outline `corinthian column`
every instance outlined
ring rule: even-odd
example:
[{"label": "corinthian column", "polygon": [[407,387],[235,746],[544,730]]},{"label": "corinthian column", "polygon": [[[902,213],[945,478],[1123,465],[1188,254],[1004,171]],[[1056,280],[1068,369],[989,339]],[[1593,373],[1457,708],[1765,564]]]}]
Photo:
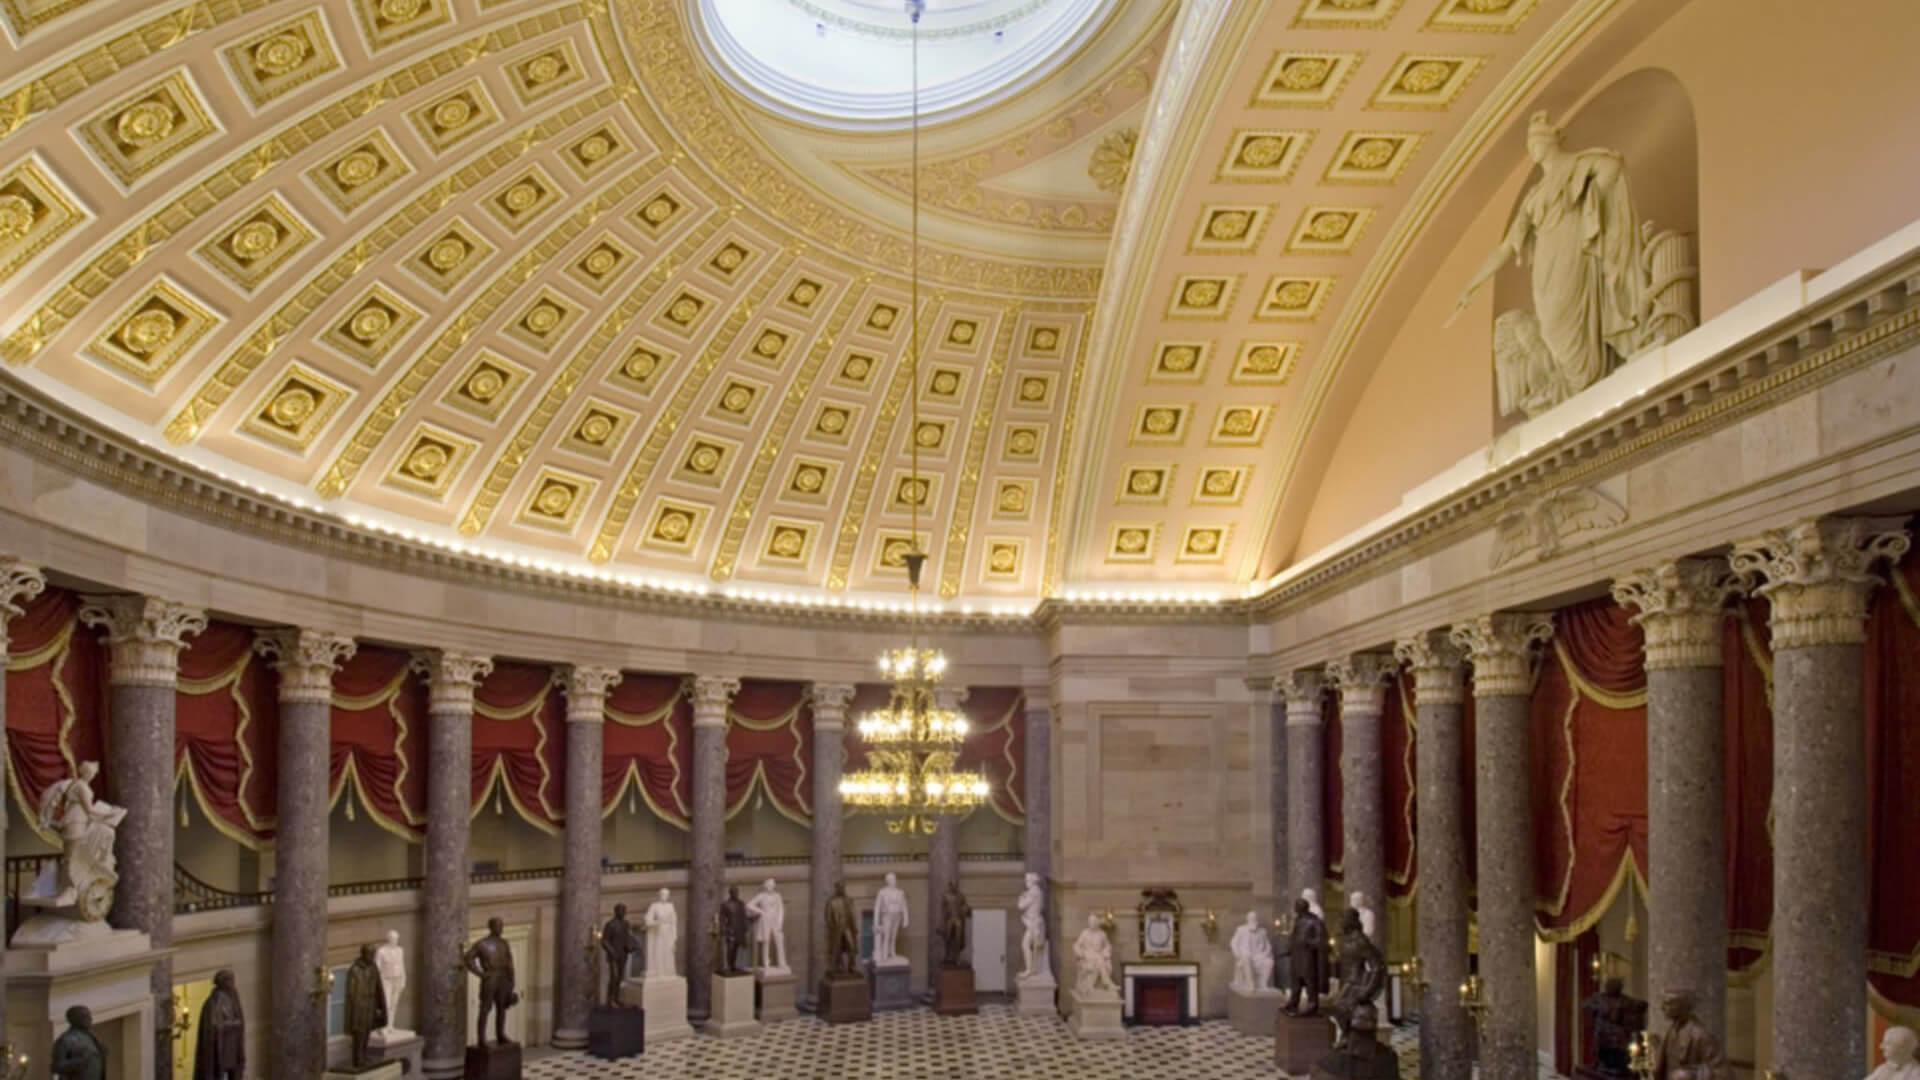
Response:
[{"label": "corinthian column", "polygon": [[[10,556],[0,556],[0,732],[5,732],[7,715],[4,676],[6,661],[10,655],[9,626],[12,618],[23,613],[23,605],[41,593],[45,586],[44,576],[39,568]],[[4,740],[0,740],[0,865],[4,865],[9,783],[7,773],[10,763]],[[6,1023],[5,994],[0,991],[0,1041],[6,1041]],[[4,950],[4,942],[0,942],[0,951]]]},{"label": "corinthian column", "polygon": [[730,677],[700,676],[693,679],[694,729],[693,794],[689,896],[689,919],[684,931],[688,944],[689,1019],[697,1023],[710,1015],[711,975],[714,969],[714,949],[709,930],[717,914],[724,863],[726,724],[728,706],[740,680]]},{"label": "corinthian column", "polygon": [[1282,893],[1287,911],[1302,889],[1320,890],[1325,883],[1322,753],[1323,726],[1322,705],[1324,679],[1317,671],[1296,671],[1276,683],[1276,690],[1286,698],[1287,794],[1289,801],[1287,817],[1288,876]]},{"label": "corinthian column", "polygon": [[1774,748],[1772,970],[1777,994],[1772,1027],[1773,1068],[1793,1078],[1860,1074],[1866,1065],[1867,873],[1864,852],[1867,808],[1864,663],[1865,625],[1869,592],[1880,579],[1870,571],[1878,560],[1897,561],[1910,547],[1903,520],[1895,518],[1815,518],[1735,544],[1731,562],[1769,600],[1773,671]]},{"label": "corinthian column", "polygon": [[842,866],[843,812],[839,788],[843,762],[843,738],[846,710],[856,690],[852,684],[816,683],[810,688],[814,732],[811,851],[807,937],[809,970],[803,993],[807,1002],[815,1001],[817,984],[826,971],[825,909]]},{"label": "corinthian column", "polygon": [[1455,992],[1468,973],[1467,927],[1469,916],[1464,792],[1463,669],[1464,650],[1452,642],[1445,631],[1431,631],[1398,641],[1394,655],[1412,669],[1418,730],[1416,742],[1417,886],[1417,951],[1427,985],[1420,1008],[1420,1063],[1422,1080],[1470,1080],[1472,1070],[1470,1021]]},{"label": "corinthian column", "polygon": [[427,809],[424,940],[419,954],[423,986],[421,1024],[425,1040],[423,1072],[431,1080],[447,1080],[464,1075],[466,1023],[465,975],[460,966],[469,934],[470,825],[472,805],[471,734],[475,687],[493,668],[491,657],[438,650],[414,654],[412,667],[426,676],[429,687],[428,805]]},{"label": "corinthian column", "polygon": [[109,920],[113,926],[143,931],[163,957],[155,962],[150,979],[155,1008],[156,1080],[168,1080],[171,1074],[172,916],[174,825],[169,811],[174,773],[175,716],[178,657],[185,638],[207,628],[205,612],[158,598],[123,595],[93,598],[81,607],[78,618],[84,625],[103,628],[110,651],[109,682],[108,767],[112,800],[128,808],[114,841],[119,879]]},{"label": "corinthian column", "polygon": [[284,629],[257,632],[254,650],[271,659],[278,674],[279,727],[276,804],[275,893],[272,911],[270,1000],[276,1071],[289,1076],[319,1076],[326,1066],[326,1001],[315,999],[316,971],[324,966],[327,916],[330,735],[332,679],[337,664],[353,655],[357,646],[352,637],[312,630]]},{"label": "corinthian column", "polygon": [[587,1045],[589,1015],[596,995],[597,950],[593,950],[592,935],[599,916],[602,854],[602,774],[605,695],[624,678],[618,668],[572,667],[565,670],[562,683],[567,696],[567,734],[565,848],[557,944],[558,962],[553,1045],[563,1049],[580,1049]]},{"label": "corinthian column", "polygon": [[1381,923],[1375,927],[1376,944],[1385,949],[1384,782],[1381,745],[1381,727],[1385,696],[1383,684],[1395,665],[1388,655],[1361,652],[1329,663],[1327,671],[1340,697],[1343,846],[1344,877],[1349,901],[1357,892],[1366,894]]},{"label": "corinthian column", "polygon": [[1715,1033],[1725,1032],[1727,918],[1726,914],[1721,624],[1726,597],[1737,590],[1722,561],[1684,558],[1627,575],[1612,584],[1613,599],[1637,612],[1632,619],[1644,629],[1647,690],[1649,850],[1649,995],[1655,1003],[1670,988],[1695,991],[1699,1018]]},{"label": "corinthian column", "polygon": [[[929,840],[929,863],[927,893],[927,910],[922,925],[926,927],[926,970],[929,993],[943,958],[938,919],[941,901],[950,883],[959,879],[958,839],[957,834],[960,818],[952,816],[942,816]],[[957,712],[968,695],[968,688],[940,686],[934,690],[936,707]]]},{"label": "corinthian column", "polygon": [[1499,612],[1452,628],[1451,641],[1466,648],[1473,663],[1476,706],[1476,770],[1480,971],[1488,1008],[1482,1041],[1482,1076],[1489,1080],[1533,1080],[1537,1075],[1537,999],[1535,955],[1533,821],[1530,792],[1530,741],[1531,645],[1551,638],[1553,622],[1545,615]]}]

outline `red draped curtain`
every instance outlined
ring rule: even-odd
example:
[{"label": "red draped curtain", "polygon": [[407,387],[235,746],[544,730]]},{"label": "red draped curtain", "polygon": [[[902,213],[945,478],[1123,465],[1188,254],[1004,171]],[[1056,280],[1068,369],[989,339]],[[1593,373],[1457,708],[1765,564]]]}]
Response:
[{"label": "red draped curtain", "polygon": [[274,834],[277,767],[278,700],[276,675],[253,651],[255,633],[252,627],[212,620],[205,631],[189,638],[181,654],[176,694],[175,783],[185,785],[209,821],[225,835],[248,848],[258,849],[270,843]]},{"label": "red draped curtain", "polygon": [[1869,979],[1872,993],[1895,1007],[1882,1009],[1903,1022],[1914,1023],[1920,1003],[1920,864],[1920,802],[1912,795],[1913,772],[1920,759],[1920,655],[1920,557],[1909,555],[1889,576],[1888,587],[1875,590],[1867,626],[1868,640],[1865,665],[1868,773]]},{"label": "red draped curtain", "polygon": [[758,789],[782,815],[804,826],[812,820],[810,759],[813,751],[813,716],[806,682],[745,679],[729,704],[727,719],[726,807],[729,820],[745,808]]},{"label": "red draped curtain", "polygon": [[41,828],[37,811],[47,787],[71,774],[80,761],[100,761],[102,793],[111,798],[113,780],[105,763],[106,653],[96,633],[78,625],[79,596],[70,590],[50,587],[23,606],[23,613],[10,621],[5,685],[9,785],[26,821],[52,846],[58,839]]},{"label": "red draped curtain", "polygon": [[603,813],[610,815],[626,800],[632,813],[643,802],[656,817],[683,830],[690,824],[692,732],[692,705],[681,676],[628,673],[607,695],[603,736],[602,787]]},{"label": "red draped curtain", "polygon": [[563,818],[561,784],[565,768],[564,697],[553,684],[553,670],[545,666],[509,662],[497,664],[475,689],[471,763],[472,814],[479,814],[492,794],[497,812],[504,812],[503,798],[531,825],[557,835]]},{"label": "red draped curtain", "polygon": [[1727,897],[1729,932],[1729,970],[1742,970],[1753,966],[1766,952],[1773,894],[1770,815],[1773,780],[1773,733],[1771,709],[1772,660],[1768,642],[1766,601],[1755,598],[1735,606],[1722,628],[1725,809],[1724,824],[1727,847]]},{"label": "red draped curtain", "polygon": [[427,691],[423,678],[409,670],[410,653],[400,650],[364,644],[334,675],[330,732],[330,780],[332,801],[347,797],[347,814],[354,814],[356,804],[365,810],[377,825],[413,842],[423,839],[425,826]]},{"label": "red draped curtain", "polygon": [[1024,765],[1026,721],[1024,692],[1018,687],[971,687],[963,707],[970,724],[969,734],[958,758],[958,766],[981,769],[989,784],[988,807],[1010,824],[1019,825],[1025,822]]},{"label": "red draped curtain", "polygon": [[1405,899],[1414,892],[1417,876],[1415,833],[1416,766],[1415,755],[1416,724],[1410,675],[1397,668],[1395,675],[1388,683],[1382,716],[1382,750],[1385,791],[1385,855],[1387,874],[1387,894],[1390,899]]},{"label": "red draped curtain", "polygon": [[1329,693],[1321,700],[1323,817],[1324,863],[1329,881],[1344,882],[1343,856],[1344,850],[1343,782],[1340,765],[1343,741],[1339,719],[1338,693]]}]

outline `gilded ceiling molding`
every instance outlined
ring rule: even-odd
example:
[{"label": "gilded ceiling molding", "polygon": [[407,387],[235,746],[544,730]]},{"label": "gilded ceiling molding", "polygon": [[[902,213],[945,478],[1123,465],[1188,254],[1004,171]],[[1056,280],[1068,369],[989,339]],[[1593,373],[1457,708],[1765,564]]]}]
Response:
[{"label": "gilded ceiling molding", "polygon": [[782,248],[777,258],[768,259],[747,294],[733,307],[722,326],[702,344],[693,363],[678,383],[671,403],[658,414],[642,450],[636,454],[608,506],[587,556],[594,564],[611,561],[630,522],[637,503],[653,476],[654,467],[695,399],[734,340],[756,312],[762,310],[771,287],[797,262],[798,252],[791,246]]},{"label": "gilded ceiling molding", "polygon": [[945,553],[940,564],[939,596],[951,600],[959,594],[965,565],[967,543],[971,536],[982,468],[999,411],[1000,390],[1008,364],[1014,332],[1025,308],[1017,303],[1002,308],[999,330],[992,345],[973,415],[959,479],[951,501]]},{"label": "gilded ceiling molding", "polygon": [[1048,598],[1059,591],[1065,555],[1065,545],[1062,534],[1062,520],[1066,513],[1069,490],[1069,466],[1072,461],[1077,419],[1084,396],[1084,387],[1094,323],[1097,318],[1098,304],[1088,307],[1083,319],[1061,414],[1061,435],[1056,447],[1053,490],[1049,503],[1044,543],[1041,595]]}]

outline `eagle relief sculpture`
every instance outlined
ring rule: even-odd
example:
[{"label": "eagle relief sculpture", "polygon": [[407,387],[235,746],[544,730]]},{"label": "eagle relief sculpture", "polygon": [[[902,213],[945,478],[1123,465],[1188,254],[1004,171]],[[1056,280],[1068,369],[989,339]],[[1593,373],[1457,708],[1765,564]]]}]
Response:
[{"label": "eagle relief sculpture", "polygon": [[1492,329],[1499,414],[1536,416],[1587,388],[1635,354],[1679,337],[1696,326],[1695,285],[1697,274],[1690,236],[1673,230],[1656,232],[1650,223],[1637,221],[1621,154],[1600,147],[1571,153],[1563,146],[1561,129],[1543,112],[1535,112],[1527,129],[1527,151],[1542,175],[1524,195],[1499,247],[1486,259],[1459,298],[1453,316],[1465,308],[1474,293],[1510,259],[1530,271],[1532,308],[1500,312]]}]

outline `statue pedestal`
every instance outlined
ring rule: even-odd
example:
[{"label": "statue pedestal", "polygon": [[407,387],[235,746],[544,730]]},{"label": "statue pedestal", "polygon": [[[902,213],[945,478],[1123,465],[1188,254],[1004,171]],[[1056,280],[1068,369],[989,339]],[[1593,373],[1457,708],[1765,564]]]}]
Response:
[{"label": "statue pedestal", "polygon": [[1056,995],[1058,982],[1050,975],[1042,973],[1029,977],[1019,977],[1016,981],[1018,1015],[1057,1015]]},{"label": "statue pedestal", "polygon": [[1262,1038],[1268,1037],[1273,1033],[1277,1016],[1286,996],[1277,990],[1261,989],[1249,992],[1229,987],[1229,1021],[1240,1034]]},{"label": "statue pedestal", "polygon": [[949,966],[943,965],[936,971],[934,1005],[935,1012],[940,1015],[972,1015],[978,1011],[975,999],[974,972],[971,967],[955,965]]},{"label": "statue pedestal", "polygon": [[597,1005],[592,1008],[589,1018],[587,1052],[590,1056],[605,1060],[614,1060],[643,1054],[645,1044],[645,1011],[637,1006],[619,1006]]},{"label": "statue pedestal", "polygon": [[794,1018],[798,1015],[795,1005],[796,987],[794,976],[789,972],[775,973],[763,970],[757,977],[758,991],[759,1018],[762,1023],[771,1023]]},{"label": "statue pedestal", "polygon": [[819,1001],[817,1013],[820,1019],[832,1024],[868,1021],[872,1016],[872,1000],[868,981],[854,974],[825,976],[819,984]]},{"label": "statue pedestal", "polygon": [[150,977],[154,961],[172,950],[155,950],[145,932],[112,929],[95,922],[80,929],[49,928],[53,943],[23,942],[18,933],[4,955],[4,986],[8,1019],[6,1037],[17,1053],[27,1054],[38,1070],[50,1059],[53,1041],[66,1030],[65,1010],[74,1004],[86,1004],[94,1015],[94,1033],[107,1050],[107,1080],[147,1080],[155,1074],[155,1016]]},{"label": "statue pedestal", "polygon": [[333,1067],[325,1071],[323,1075],[324,1080],[400,1080],[405,1074],[406,1066],[399,1060],[372,1063],[363,1069],[356,1070],[349,1067]]},{"label": "statue pedestal", "polygon": [[902,962],[869,966],[872,1007],[875,1012],[894,1011],[913,1007],[915,1003],[910,990],[911,971],[908,964]]},{"label": "statue pedestal", "polygon": [[694,1033],[686,1018],[687,995],[685,978],[677,975],[661,975],[627,980],[623,983],[623,1000],[634,1000],[637,995],[643,1006],[645,1043],[651,1044],[691,1037]]},{"label": "statue pedestal", "polygon": [[703,1026],[706,1033],[722,1037],[732,1037],[759,1034],[762,1030],[760,1022],[755,1016],[755,979],[749,974],[725,975],[715,973],[711,978],[712,1014]]},{"label": "statue pedestal", "polygon": [[1312,1080],[1399,1080],[1399,1060],[1393,1050],[1368,1033],[1355,1033],[1355,1041],[1350,1048],[1329,1052],[1314,1065],[1311,1074]]},{"label": "statue pedestal", "polygon": [[414,1032],[397,1029],[389,1036],[377,1031],[370,1037],[369,1044],[370,1055],[377,1062],[401,1062],[407,1076],[417,1078],[423,1074],[424,1039]]},{"label": "statue pedestal", "polygon": [[1084,994],[1076,989],[1069,994],[1072,1011],[1068,1021],[1069,1027],[1075,1036],[1084,1041],[1122,1040],[1126,1036],[1121,1016],[1123,1004],[1119,995],[1111,991],[1095,991]]},{"label": "statue pedestal", "polygon": [[479,1046],[468,1046],[465,1057],[464,1080],[522,1080],[522,1049],[518,1043],[490,1043]]},{"label": "statue pedestal", "polygon": [[1275,1056],[1276,1063],[1281,1070],[1290,1074],[1306,1074],[1331,1050],[1333,1037],[1332,1023],[1323,1015],[1293,1016],[1280,1011],[1274,1020]]}]

